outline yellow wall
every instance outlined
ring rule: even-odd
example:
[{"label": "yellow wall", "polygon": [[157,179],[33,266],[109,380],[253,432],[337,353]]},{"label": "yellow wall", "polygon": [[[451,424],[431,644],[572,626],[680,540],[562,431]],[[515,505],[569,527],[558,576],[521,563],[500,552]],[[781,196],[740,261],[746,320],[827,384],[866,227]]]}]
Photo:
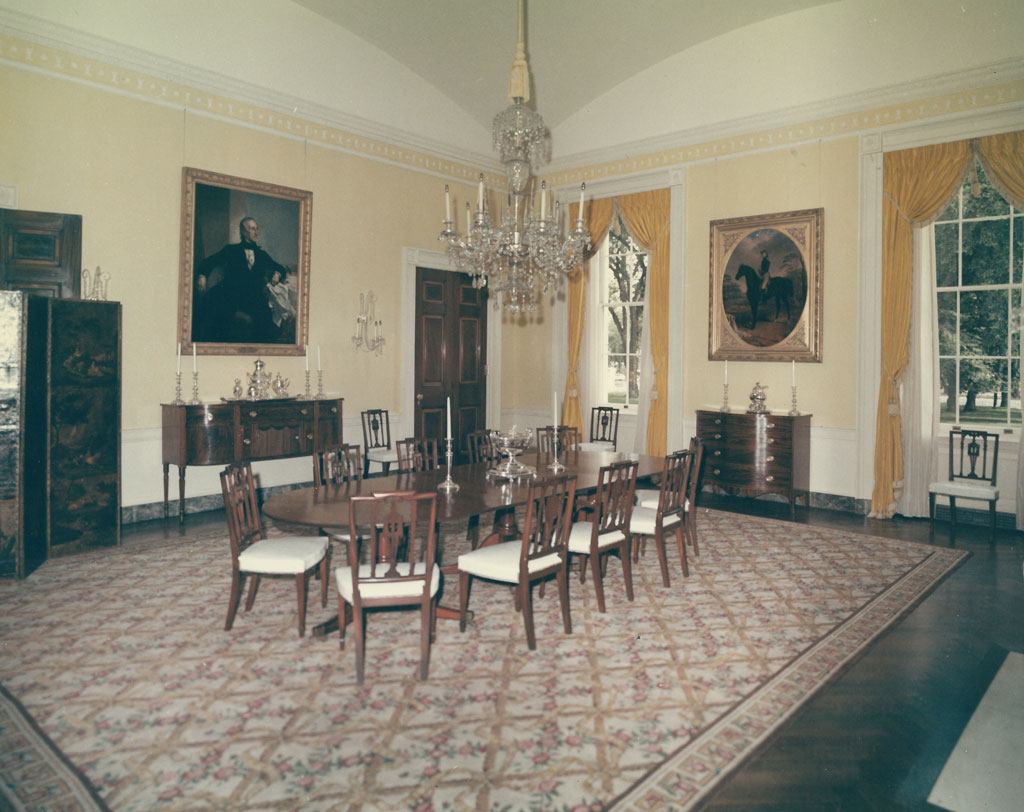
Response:
[{"label": "yellow wall", "polygon": [[[859,215],[858,210],[859,157],[856,137],[791,147],[691,166],[686,175],[686,333],[684,410],[690,418],[697,409],[721,405],[724,362],[708,360],[709,225],[712,220],[823,207],[824,211],[823,239],[824,245],[823,278],[822,363],[797,363],[796,371],[799,411],[813,414],[816,427],[856,428],[857,288]],[[791,368],[789,363],[733,362],[729,363],[729,401],[733,409],[745,409],[751,388],[757,380],[768,387],[768,408],[788,411],[791,399]]]},{"label": "yellow wall", "polygon": [[[443,181],[434,176],[305,142],[23,70],[0,66],[0,93],[8,125],[0,129],[0,182],[17,185],[20,209],[77,213],[83,216],[82,266],[110,273],[109,298],[123,303],[123,429],[159,426],[159,403],[173,399],[176,344],[182,166],[186,166],[313,191],[309,334],[312,356],[319,344],[325,367],[325,389],[345,396],[348,416],[373,405],[398,410],[402,248],[440,249],[437,237],[443,212]],[[252,357],[199,356],[200,394],[206,401],[229,395],[234,379],[252,371]],[[378,295],[377,314],[383,320],[387,345],[383,359],[352,348],[359,293],[371,289]],[[265,358],[269,369],[291,379],[291,392],[302,392],[304,365],[300,356]],[[186,395],[190,392],[190,358],[183,361]],[[550,365],[546,352],[533,361]]]}]

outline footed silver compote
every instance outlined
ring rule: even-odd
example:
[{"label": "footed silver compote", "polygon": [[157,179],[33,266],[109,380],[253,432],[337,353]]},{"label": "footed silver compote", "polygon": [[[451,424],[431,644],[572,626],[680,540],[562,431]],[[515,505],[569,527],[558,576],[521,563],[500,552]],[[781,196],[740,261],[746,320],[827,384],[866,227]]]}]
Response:
[{"label": "footed silver compote", "polygon": [[498,430],[491,430],[490,435],[493,446],[500,453],[506,455],[506,459],[488,470],[488,474],[499,477],[510,478],[535,475],[536,469],[518,462],[515,457],[523,452],[529,445],[533,437],[533,431],[513,426],[509,429],[504,431]]}]

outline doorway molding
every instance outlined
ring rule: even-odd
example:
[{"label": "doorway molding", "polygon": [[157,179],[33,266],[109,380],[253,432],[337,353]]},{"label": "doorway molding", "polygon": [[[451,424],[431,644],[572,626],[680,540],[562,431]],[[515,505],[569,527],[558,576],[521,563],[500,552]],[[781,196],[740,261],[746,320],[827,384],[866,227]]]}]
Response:
[{"label": "doorway molding", "polygon": [[[416,268],[422,267],[451,272],[456,272],[446,252],[414,248],[404,248],[402,261],[401,304],[401,335],[410,339],[401,342],[401,379],[400,402],[406,434],[412,425],[415,412],[415,347],[412,338],[416,335],[415,312]],[[486,424],[488,428],[501,428],[501,396],[502,318],[492,308],[487,320],[487,339]]]}]

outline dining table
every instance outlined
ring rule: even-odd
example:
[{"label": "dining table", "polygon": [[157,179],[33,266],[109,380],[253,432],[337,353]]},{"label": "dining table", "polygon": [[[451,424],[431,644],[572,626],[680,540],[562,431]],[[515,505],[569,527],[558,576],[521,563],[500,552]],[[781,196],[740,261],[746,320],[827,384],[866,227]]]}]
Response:
[{"label": "dining table", "polygon": [[[465,520],[470,533],[479,525],[480,517],[493,513],[495,517],[489,540],[509,540],[517,537],[515,508],[526,503],[533,475],[526,475],[510,478],[494,474],[494,461],[458,465],[451,467],[451,479],[458,489],[441,488],[448,476],[447,467],[425,472],[407,472],[304,487],[272,495],[262,506],[263,514],[280,521],[312,527],[347,527],[349,523],[349,503],[352,496],[392,491],[437,492],[437,519],[439,523]],[[528,453],[517,456],[518,462],[535,469],[537,478],[558,473],[576,475],[577,495],[596,489],[601,467],[612,463],[632,459],[638,462],[637,477],[642,478],[662,472],[664,457],[612,451],[568,450],[557,455],[563,471],[551,470],[554,459],[550,454]],[[337,628],[338,618],[334,618],[312,628],[313,636],[325,636]],[[458,618],[458,611],[448,607],[438,606],[437,617]],[[457,563],[441,560],[441,572],[449,575],[457,572]]]}]

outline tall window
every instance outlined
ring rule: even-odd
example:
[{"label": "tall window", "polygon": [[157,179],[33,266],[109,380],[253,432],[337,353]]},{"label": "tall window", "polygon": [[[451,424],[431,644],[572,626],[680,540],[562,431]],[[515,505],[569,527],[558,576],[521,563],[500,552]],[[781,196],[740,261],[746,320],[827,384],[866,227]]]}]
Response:
[{"label": "tall window", "polygon": [[596,351],[593,356],[593,388],[595,405],[607,404],[635,408],[639,399],[640,354],[649,259],[647,252],[635,243],[620,215],[616,212],[597,258],[598,283],[594,288],[597,294],[595,327],[592,335]]},{"label": "tall window", "polygon": [[942,422],[1013,426],[1021,424],[1021,405],[1019,396],[1022,259],[1024,255],[1024,215],[1015,209],[993,187],[977,164],[951,205],[937,220],[934,227],[938,321],[940,414]]}]

